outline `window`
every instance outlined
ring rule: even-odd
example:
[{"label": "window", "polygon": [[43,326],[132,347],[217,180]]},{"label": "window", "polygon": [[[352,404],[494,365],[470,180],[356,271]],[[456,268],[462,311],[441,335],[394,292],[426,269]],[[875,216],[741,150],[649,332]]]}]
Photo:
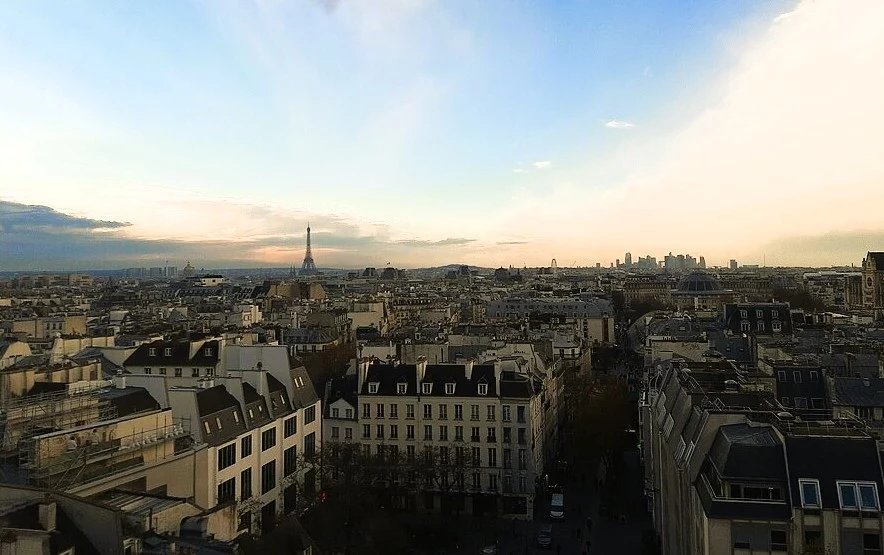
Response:
[{"label": "window", "polygon": [[782,397],[781,400],[781,404],[786,407],[791,406],[791,399],[788,397]]},{"label": "window", "polygon": [[331,411],[331,417],[334,418],[339,418],[339,408],[332,408]]},{"label": "window", "polygon": [[413,462],[415,457],[415,446],[412,444],[410,444],[406,446],[406,455],[407,459],[409,462]]},{"label": "window", "polygon": [[748,311],[744,309],[741,309],[740,312],[740,316],[743,320],[744,319],[748,318]]},{"label": "window", "polygon": [[369,424],[363,424],[363,433],[362,435],[363,439],[370,439],[370,431],[371,429]]},{"label": "window", "polygon": [[240,480],[241,484],[241,499],[244,500],[248,499],[252,497],[252,468],[247,468],[241,472]]},{"label": "window", "polygon": [[439,440],[442,441],[447,441],[448,439],[448,427],[446,426],[440,426],[439,429]]},{"label": "window", "polygon": [[503,405],[502,408],[502,420],[505,422],[509,422],[511,419],[511,407],[508,405]]},{"label": "window", "polygon": [[871,419],[873,412],[871,407],[855,407],[855,411],[856,415],[860,418]]},{"label": "window", "polygon": [[231,466],[236,462],[236,443],[232,443],[218,450],[218,456],[217,467],[219,471]]},{"label": "window", "polygon": [[488,384],[482,383],[478,385],[478,394],[483,396],[488,394]]},{"label": "window", "polygon": [[305,455],[312,456],[315,452],[315,432],[312,432],[304,437],[304,451]]},{"label": "window", "polygon": [[475,489],[481,489],[481,477],[480,473],[476,472],[472,474],[472,487]]},{"label": "window", "polygon": [[481,452],[479,447],[472,447],[471,452],[471,462],[473,466],[480,466],[481,462]]},{"label": "window", "polygon": [[191,376],[194,377],[199,377],[200,375],[200,373],[199,368],[192,368],[192,372]]},{"label": "window", "polygon": [[486,414],[488,422],[489,421],[494,421],[496,418],[496,406],[494,405],[489,405],[488,404]]},{"label": "window", "polygon": [[149,348],[148,351],[148,355],[152,357],[155,356],[156,356],[156,348]]},{"label": "window", "polygon": [[284,476],[288,476],[292,474],[296,471],[297,467],[297,446],[293,446],[288,448],[284,451]]},{"label": "window", "polygon": [[521,493],[525,493],[527,489],[527,478],[524,476],[520,476],[519,479],[519,492]]},{"label": "window", "polygon": [[415,429],[414,425],[407,425],[406,428],[406,439],[412,440],[415,439]]},{"label": "window", "polygon": [[210,425],[208,421],[203,421],[205,432],[210,435],[211,431]]},{"label": "window", "polygon": [[816,409],[824,409],[825,407],[825,400],[822,398],[811,398],[811,408]]},{"label": "window", "polygon": [[236,481],[235,477],[222,482],[218,486],[217,490],[218,504],[233,500],[235,499]]},{"label": "window", "polygon": [[785,371],[778,371],[777,374],[777,378],[779,382],[784,383],[787,381],[787,375]]},{"label": "window", "polygon": [[770,545],[772,551],[787,551],[787,535],[785,530],[770,530]]},{"label": "window", "polygon": [[881,547],[880,542],[880,535],[877,533],[863,533],[863,551],[864,555],[879,555]]},{"label": "window", "polygon": [[423,406],[423,415],[424,419],[431,419],[432,417],[432,405],[427,404]]},{"label": "window", "polygon": [[782,331],[782,326],[780,322],[779,321],[775,321],[773,322],[772,323],[772,331],[774,332],[778,332]]},{"label": "window", "polygon": [[503,442],[506,443],[511,443],[512,439],[512,428],[508,427],[504,427],[503,430]]},{"label": "window", "polygon": [[370,418],[370,404],[364,402],[363,407],[363,411],[362,417],[365,418]]},{"label": "window", "polygon": [[455,441],[463,441],[463,426],[455,426]]},{"label": "window", "polygon": [[764,317],[763,312],[763,310],[759,309],[757,309],[756,312],[756,317],[757,319],[761,319]]},{"label": "window", "polygon": [[272,461],[262,466],[261,471],[262,494],[267,493],[276,487],[276,470],[275,461]]},{"label": "window", "polygon": [[398,425],[391,425],[390,428],[390,438],[393,439],[398,439]]},{"label": "window", "polygon": [[422,393],[425,394],[430,394],[432,391],[432,383],[430,382],[424,382],[426,383],[422,383]]},{"label": "window", "polygon": [[518,443],[523,445],[527,443],[526,440],[526,429],[524,428],[518,428]]},{"label": "window", "polygon": [[801,506],[807,509],[820,509],[820,484],[818,480],[809,480],[801,479],[797,481],[801,492]]},{"label": "window", "polygon": [[455,383],[446,383],[445,386],[445,393],[448,395],[453,395],[455,392]]},{"label": "window", "polygon": [[447,419],[447,405],[443,404],[439,404],[439,419]]},{"label": "window", "polygon": [[339,439],[339,427],[335,426],[334,425],[331,429],[331,438],[334,439]]},{"label": "window", "polygon": [[353,419],[354,417],[354,409],[350,408],[346,408],[348,409],[345,409],[345,418],[349,419]]},{"label": "window", "polygon": [[397,382],[397,394],[401,395],[405,395],[407,392],[407,383],[403,382],[399,382],[398,384]]},{"label": "window", "polygon": [[345,440],[352,440],[353,436],[352,432],[353,432],[352,428],[348,427],[346,428],[345,429]]},{"label": "window", "polygon": [[304,425],[309,424],[315,421],[316,415],[316,409],[315,404],[304,409]]},{"label": "window", "polygon": [[526,421],[526,410],[524,406],[518,406],[517,409],[517,422],[520,423],[525,423]]},{"label": "window", "polygon": [[207,348],[204,349],[204,356],[211,357],[213,352],[212,349],[207,347]]},{"label": "window", "polygon": [[297,430],[297,415],[296,415],[284,420],[284,437],[287,438],[292,436],[296,434]]},{"label": "window", "polygon": [[371,394],[377,394],[378,390],[379,384],[378,382],[369,382],[368,387],[368,393]]},{"label": "window", "polygon": [[525,470],[527,467],[527,454],[526,449],[519,449],[518,455],[519,467],[520,470]]},{"label": "window", "polygon": [[376,417],[379,418],[383,418],[384,416],[384,404],[379,402],[376,406]]},{"label": "window", "polygon": [[771,318],[773,319],[777,319],[779,318],[779,314],[778,310],[774,310],[776,309],[772,310],[771,311]]},{"label": "window", "polygon": [[794,404],[795,408],[802,409],[806,409],[807,407],[807,398],[803,397],[795,397],[794,400]]},{"label": "window", "polygon": [[390,418],[394,418],[392,419],[398,418],[398,405],[396,404],[390,404],[389,407],[389,414]]},{"label": "window", "polygon": [[488,466],[492,467],[496,467],[497,465],[496,452],[496,448],[488,448]]},{"label": "window", "polygon": [[406,407],[406,419],[414,419],[415,417],[415,406],[412,404],[407,404]]},{"label": "window", "polygon": [[175,368],[174,373],[175,377],[182,377],[182,368]]},{"label": "window", "polygon": [[276,431],[275,427],[262,432],[262,451],[265,451],[275,446],[276,444]]},{"label": "window", "polygon": [[383,439],[384,437],[384,425],[382,424],[378,424],[376,430],[376,438],[379,439]]},{"label": "window", "polygon": [[855,510],[860,509],[864,511],[879,511],[879,502],[877,492],[877,485],[873,482],[841,482],[837,482],[839,494],[839,499],[842,510]]},{"label": "window", "polygon": [[813,382],[817,382],[819,379],[819,375],[817,371],[810,371],[809,375],[810,377],[810,381]]},{"label": "window", "polygon": [[252,454],[252,436],[246,436],[241,439],[241,458],[244,458]]},{"label": "window", "polygon": [[478,420],[479,418],[479,405],[471,405],[471,420]]},{"label": "window", "polygon": [[503,449],[503,469],[512,469],[512,453],[511,449]]},{"label": "window", "polygon": [[741,330],[742,332],[746,332],[750,331],[751,327],[750,323],[747,321],[742,321],[740,325]]},{"label": "window", "polygon": [[489,442],[496,442],[496,428],[494,427],[488,427],[487,430],[487,437],[486,441]]},{"label": "window", "polygon": [[793,378],[795,383],[802,383],[802,375],[800,371],[794,371],[793,374]]},{"label": "window", "polygon": [[757,324],[757,330],[760,331],[765,331],[765,325],[764,321],[758,321]]},{"label": "window", "polygon": [[458,404],[454,405],[454,419],[457,420],[462,420],[463,418],[463,407],[461,404]]},{"label": "window", "polygon": [[168,357],[172,355],[172,349],[167,347],[167,348],[164,349],[164,356]]},{"label": "window", "polygon": [[425,425],[424,428],[424,440],[432,440],[432,426],[430,425]]}]

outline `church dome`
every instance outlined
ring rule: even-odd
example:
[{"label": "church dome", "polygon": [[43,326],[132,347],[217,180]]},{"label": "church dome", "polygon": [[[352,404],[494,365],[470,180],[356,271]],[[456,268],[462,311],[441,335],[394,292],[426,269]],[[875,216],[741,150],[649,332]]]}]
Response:
[{"label": "church dome", "polygon": [[687,294],[704,293],[710,293],[720,291],[721,289],[718,283],[710,274],[703,272],[692,272],[681,281],[678,287],[678,292]]}]

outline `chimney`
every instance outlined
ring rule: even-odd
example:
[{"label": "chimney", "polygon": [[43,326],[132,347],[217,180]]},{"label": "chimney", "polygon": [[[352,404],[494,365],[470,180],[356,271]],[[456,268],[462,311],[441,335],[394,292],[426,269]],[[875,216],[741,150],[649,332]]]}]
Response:
[{"label": "chimney", "polygon": [[122,370],[118,370],[116,374],[114,375],[113,379],[114,387],[117,389],[126,389],[126,377],[123,373]]},{"label": "chimney", "polygon": [[427,364],[427,358],[424,356],[419,356],[416,363],[417,377],[417,383],[418,391],[421,391],[423,381],[425,376]]},{"label": "chimney", "polygon": [[469,358],[465,361],[464,365],[465,377],[467,381],[471,381],[472,372],[474,365],[475,361],[473,358]]},{"label": "chimney", "polygon": [[56,503],[51,498],[48,493],[40,503],[38,509],[38,520],[43,529],[50,532],[55,530],[56,526]]}]

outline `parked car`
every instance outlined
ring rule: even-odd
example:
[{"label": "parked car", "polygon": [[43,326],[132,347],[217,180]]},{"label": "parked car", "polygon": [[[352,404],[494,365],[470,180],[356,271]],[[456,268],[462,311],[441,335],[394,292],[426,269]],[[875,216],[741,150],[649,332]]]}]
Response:
[{"label": "parked car", "polygon": [[498,549],[496,544],[492,544],[486,546],[482,548],[481,553],[481,555],[498,555]]},{"label": "parked car", "polygon": [[536,542],[539,547],[546,548],[552,546],[552,526],[546,526],[537,533]]}]

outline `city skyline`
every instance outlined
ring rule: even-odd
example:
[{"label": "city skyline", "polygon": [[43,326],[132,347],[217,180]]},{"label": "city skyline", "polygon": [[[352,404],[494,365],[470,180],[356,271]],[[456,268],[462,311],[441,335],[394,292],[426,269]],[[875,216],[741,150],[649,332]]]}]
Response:
[{"label": "city skyline", "polygon": [[0,99],[5,108],[0,127],[0,270],[122,268],[169,260],[210,267],[287,267],[303,261],[307,220],[313,227],[313,253],[318,267],[423,267],[460,262],[481,266],[580,266],[671,251],[704,255],[709,266],[726,266],[731,258],[747,264],[826,266],[858,264],[865,252],[884,247],[884,230],[875,211],[861,209],[884,202],[883,75],[873,70],[884,49],[884,4],[870,0],[849,3],[796,1],[631,4],[406,2],[366,3],[320,0],[312,2],[192,3],[175,5],[11,4],[0,6]]}]

